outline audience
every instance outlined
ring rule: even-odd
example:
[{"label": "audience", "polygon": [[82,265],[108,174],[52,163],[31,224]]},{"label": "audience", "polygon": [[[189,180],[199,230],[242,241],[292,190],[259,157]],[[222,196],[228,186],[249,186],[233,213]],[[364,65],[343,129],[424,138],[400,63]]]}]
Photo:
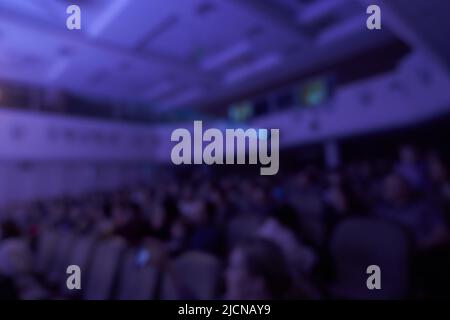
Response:
[{"label": "audience", "polygon": [[298,216],[293,208],[288,205],[283,205],[273,211],[273,214],[265,219],[258,232],[261,237],[268,239],[277,244],[283,252],[293,270],[307,273],[311,272],[316,261],[316,257],[314,252],[311,248],[304,244],[301,238],[301,229],[299,225],[299,221]]},{"label": "audience", "polygon": [[274,243],[268,240],[255,238],[247,241],[239,245],[230,253],[228,265],[226,272],[226,284],[227,290],[225,295],[227,299],[238,300],[281,299],[289,297],[291,281],[290,276],[285,259],[281,249]]},{"label": "audience", "polygon": [[[197,171],[189,176],[184,173],[154,180],[150,183],[108,193],[98,193],[72,198],[58,199],[23,205],[19,209],[7,210],[2,215],[0,250],[0,298],[24,297],[23,291],[33,274],[33,257],[40,249],[38,240],[48,228],[57,231],[102,238],[115,236],[124,239],[130,248],[141,249],[152,242],[150,254],[141,255],[140,264],[150,263],[160,269],[161,277],[168,272],[169,260],[194,251],[213,257],[226,269],[214,298],[241,299],[326,298],[335,267],[330,256],[332,235],[338,226],[345,221],[357,218],[377,218],[398,226],[410,236],[412,244],[411,269],[416,271],[411,280],[409,296],[444,296],[442,286],[423,270],[431,269],[424,261],[425,257],[431,261],[449,261],[445,258],[449,251],[448,227],[450,222],[450,176],[447,162],[435,151],[422,156],[414,146],[400,147],[399,159],[367,159],[330,170],[310,166],[296,172],[279,173],[276,177],[267,177],[244,175],[221,175],[212,171]],[[229,224],[241,216],[250,217],[256,227],[243,230],[246,236],[242,242],[230,241]],[[179,280],[190,275],[182,274],[176,276]]]},{"label": "audience", "polygon": [[446,234],[446,227],[440,209],[432,203],[425,199],[414,194],[412,189],[408,183],[408,181],[398,174],[392,174],[385,178],[383,203],[377,208],[378,215],[386,219],[400,224],[410,233],[417,246],[421,248],[431,246],[442,237]]},{"label": "audience", "polygon": [[221,232],[214,222],[215,207],[210,203],[206,203],[202,202],[197,209],[190,212],[189,217],[186,218],[189,224],[191,230],[190,235],[187,240],[188,241],[186,250],[196,250],[206,252],[213,254],[222,253],[222,246],[223,242],[221,239]]},{"label": "audience", "polygon": [[29,277],[32,271],[32,255],[31,250],[25,238],[21,237],[21,232],[15,222],[11,220],[7,220],[2,223],[1,228],[0,257],[0,281],[4,284],[6,289],[1,289],[4,290],[9,291],[15,295],[25,291],[30,284]]}]

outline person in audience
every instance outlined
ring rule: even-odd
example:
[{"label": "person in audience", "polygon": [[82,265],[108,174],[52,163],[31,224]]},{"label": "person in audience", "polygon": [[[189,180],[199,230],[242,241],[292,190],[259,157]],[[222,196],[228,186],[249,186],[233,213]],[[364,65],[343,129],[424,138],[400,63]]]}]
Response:
[{"label": "person in audience", "polygon": [[310,281],[310,276],[318,260],[316,252],[309,246],[305,244],[301,236],[303,232],[300,226],[298,214],[293,207],[285,203],[279,205],[272,213],[262,224],[258,231],[258,235],[263,238],[270,240],[277,244],[283,252],[292,281],[294,285],[292,294],[302,298],[311,299],[316,298],[320,295],[317,290]]},{"label": "person in audience", "polygon": [[429,247],[437,242],[441,241],[447,232],[442,215],[438,207],[420,197],[415,196],[407,180],[402,176],[396,173],[393,173],[385,178],[384,185],[384,203],[377,208],[377,214],[381,217],[398,223],[404,227],[410,234],[418,247],[423,248]]},{"label": "person in audience", "polygon": [[269,240],[261,238],[255,238],[242,243],[232,250],[229,256],[229,260],[226,272],[226,289],[225,298],[233,300],[254,300],[279,299],[288,298],[292,289],[290,275],[282,250],[276,244]]},{"label": "person in audience", "polygon": [[1,228],[1,234],[2,240],[0,246],[0,273],[6,276],[16,276],[31,271],[31,254],[29,250],[28,245],[24,240],[18,227],[12,220],[7,220],[2,223]]},{"label": "person in audience", "polygon": [[138,246],[147,235],[149,232],[149,227],[147,221],[143,216],[141,209],[138,204],[134,203],[130,203],[126,205],[122,205],[118,211],[116,211],[115,230],[115,234],[120,236],[124,238],[130,245],[134,246]]},{"label": "person in audience", "polygon": [[170,231],[170,240],[167,245],[171,256],[176,256],[181,253],[187,251],[188,246],[189,242],[189,237],[190,231],[189,224],[186,219],[180,216],[174,220],[171,226]]},{"label": "person in audience", "polygon": [[435,153],[433,153],[428,156],[427,162],[428,172],[430,180],[429,192],[434,201],[436,201],[441,207],[444,213],[447,225],[450,226],[450,175],[448,166],[445,163],[440,156]]},{"label": "person in audience", "polygon": [[158,203],[152,207],[152,209],[149,215],[149,236],[161,240],[169,240],[170,236],[171,221],[169,221],[168,215],[161,204]]},{"label": "person in audience", "polygon": [[413,146],[409,145],[405,145],[400,148],[399,153],[399,161],[395,167],[395,172],[401,176],[407,181],[411,188],[415,190],[419,190],[423,189],[426,183],[426,171],[424,163],[419,158],[417,149]]},{"label": "person in audience", "polygon": [[3,282],[6,287],[4,290],[13,296],[21,295],[28,289],[30,282],[30,278],[32,270],[32,254],[29,246],[24,237],[22,237],[21,231],[14,221],[10,220],[6,220],[1,225],[0,258],[0,282]]},{"label": "person in audience", "polygon": [[216,212],[214,205],[210,202],[201,202],[200,206],[191,212],[187,218],[191,231],[188,239],[187,250],[197,250],[217,255],[221,253],[223,249],[222,233],[215,223],[213,218]]},{"label": "person in audience", "polygon": [[363,215],[367,210],[354,191],[349,183],[348,183],[341,178],[339,181],[331,182],[329,188],[325,191],[324,208],[324,212],[325,238],[327,239],[336,225],[344,219],[358,215]]},{"label": "person in audience", "polygon": [[312,269],[316,261],[316,257],[314,251],[303,242],[301,238],[302,231],[299,225],[299,220],[298,215],[293,207],[288,204],[284,204],[276,208],[270,216],[264,220],[258,232],[259,236],[271,240],[277,244],[283,251],[287,260],[294,270],[300,272],[309,273]]},{"label": "person in audience", "polygon": [[[167,174],[147,185],[141,184],[111,192],[96,192],[74,197],[65,197],[12,207],[0,218],[0,298],[24,297],[24,291],[30,287],[32,273],[31,250],[38,251],[37,235],[46,229],[93,236],[114,235],[125,239],[129,248],[152,242],[152,260],[162,272],[169,272],[170,261],[188,251],[199,251],[216,256],[221,261],[228,260],[225,277],[225,299],[271,299],[320,297],[315,287],[325,288],[334,265],[328,256],[328,239],[339,222],[353,216],[366,215],[393,222],[403,227],[414,241],[414,267],[418,272],[417,278],[426,280],[410,283],[415,286],[411,292],[426,296],[445,296],[446,283],[441,283],[444,277],[439,273],[432,279],[424,277],[431,270],[438,270],[444,274],[450,264],[447,258],[449,244],[450,208],[450,173],[448,164],[440,154],[433,152],[425,157],[418,153],[415,146],[400,147],[398,162],[387,154],[371,159],[362,159],[347,163],[332,171],[314,166],[307,167],[292,174],[282,173],[270,178],[241,174],[216,173],[210,170]],[[244,214],[256,216],[256,238],[252,238],[237,244],[224,245],[224,231],[233,231],[230,221]],[[183,297],[196,298],[185,287]]]}]

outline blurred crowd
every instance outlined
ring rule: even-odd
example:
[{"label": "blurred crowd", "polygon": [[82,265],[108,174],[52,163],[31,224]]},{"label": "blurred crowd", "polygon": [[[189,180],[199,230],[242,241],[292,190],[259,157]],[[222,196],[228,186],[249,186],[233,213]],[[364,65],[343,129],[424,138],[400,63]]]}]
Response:
[{"label": "blurred crowd", "polygon": [[[151,299],[359,299],[382,298],[391,299],[449,297],[450,273],[449,227],[450,219],[450,180],[449,163],[436,151],[417,150],[413,145],[399,147],[399,153],[382,159],[367,159],[331,169],[310,165],[293,172],[285,172],[271,178],[245,174],[220,174],[216,172],[199,170],[169,174],[138,186],[106,193],[93,193],[77,198],[71,197],[31,203],[4,209],[2,213],[0,252],[0,297],[30,299],[104,299],[146,298]],[[64,292],[67,276],[66,269],[69,264],[81,264],[83,284],[79,292]],[[366,283],[368,265],[379,265],[381,272],[381,290],[368,290]],[[83,261],[76,258],[87,238],[94,247]],[[108,283],[103,294],[97,293],[104,283]],[[143,287],[145,294],[134,296]],[[126,285],[133,294],[126,295]],[[107,241],[115,241],[113,245],[106,245]]]}]

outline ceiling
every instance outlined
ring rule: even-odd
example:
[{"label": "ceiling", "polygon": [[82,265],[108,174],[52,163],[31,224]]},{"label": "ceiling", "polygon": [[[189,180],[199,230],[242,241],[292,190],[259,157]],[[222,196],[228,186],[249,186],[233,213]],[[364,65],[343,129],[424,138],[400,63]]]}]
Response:
[{"label": "ceiling", "polygon": [[[365,28],[366,17],[364,0],[136,0],[0,0],[0,78],[66,90],[87,96],[114,99],[130,99],[150,102],[156,112],[191,106],[213,104],[221,99],[237,96],[306,69],[346,57],[371,48],[377,47],[395,39],[388,26],[379,32],[370,32]],[[81,7],[82,30],[66,30],[66,7],[74,2]]]}]

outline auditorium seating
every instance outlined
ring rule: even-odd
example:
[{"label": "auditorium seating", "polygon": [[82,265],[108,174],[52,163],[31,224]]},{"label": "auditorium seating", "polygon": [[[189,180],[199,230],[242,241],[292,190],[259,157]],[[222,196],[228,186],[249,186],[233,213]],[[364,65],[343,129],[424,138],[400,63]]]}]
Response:
[{"label": "auditorium seating", "polygon": [[[78,265],[83,272],[84,270],[81,280],[81,287],[86,289],[86,282],[87,278],[86,276],[88,273],[97,240],[95,237],[88,235],[77,235],[67,261],[67,265]],[[67,289],[66,280],[66,276],[59,279],[60,283],[59,290],[63,296],[72,297],[79,293],[76,291],[71,291]]]},{"label": "auditorium seating", "polygon": [[59,283],[63,279],[65,279],[66,275],[65,270],[70,264],[69,262],[70,256],[73,251],[73,247],[76,240],[76,236],[70,232],[58,231],[58,240],[56,244],[55,253],[55,258],[49,269],[47,273],[48,275],[47,279],[50,283],[55,284]]},{"label": "auditorium seating", "polygon": [[[409,240],[404,230],[394,224],[374,219],[359,218],[346,220],[337,226],[331,241],[331,254],[336,266],[336,281],[332,287],[331,293],[334,298],[355,299],[398,299],[407,298],[408,289],[407,285],[410,274],[409,265],[411,257],[409,250]],[[378,265],[382,273],[382,290],[367,290],[366,281],[368,277],[366,270],[369,265]]]},{"label": "auditorium seating", "polygon": [[262,217],[255,214],[244,214],[234,218],[228,223],[227,230],[227,244],[229,248],[233,248],[236,244],[246,239],[255,235],[262,221]]},{"label": "auditorium seating", "polygon": [[111,295],[114,289],[114,285],[119,274],[120,265],[125,249],[125,244],[123,240],[119,238],[103,239],[96,247],[93,256],[92,262],[89,268],[87,284],[82,298],[90,300],[104,300],[112,298]]},{"label": "auditorium seating", "polygon": [[166,300],[183,299],[199,299],[201,300],[217,298],[218,287],[221,271],[220,262],[215,258],[206,254],[198,252],[188,252],[174,260],[172,266],[173,270],[169,273],[166,273],[163,281],[162,294],[161,298]]},{"label": "auditorium seating", "polygon": [[[391,157],[380,169],[377,163],[344,166],[337,175],[336,170],[316,169],[317,177],[307,185],[297,178],[308,173],[309,169],[281,175],[273,183],[250,177],[216,176],[199,172],[194,177],[165,176],[146,185],[133,186],[113,192],[50,200],[38,206],[30,205],[17,221],[7,220],[15,216],[8,211],[1,225],[3,238],[0,244],[0,273],[11,275],[20,289],[20,298],[27,299],[145,300],[150,299],[215,299],[228,298],[228,289],[234,280],[238,291],[241,277],[264,277],[282,281],[286,279],[272,267],[274,253],[278,251],[277,265],[288,264],[285,269],[294,288],[285,289],[287,298],[377,299],[396,299],[432,295],[445,295],[444,285],[422,273],[428,266],[424,258],[444,265],[449,241],[448,233],[449,201],[446,193],[450,184],[446,162],[436,152],[421,156],[417,166]],[[373,265],[381,267],[382,290],[367,290],[367,267]],[[65,271],[69,265],[79,266],[81,271],[81,290],[68,290],[66,282],[69,276]],[[34,254],[33,273],[9,258],[9,253],[25,254],[27,246]],[[396,171],[423,175],[424,182],[411,189],[407,174],[403,176]],[[250,294],[251,299],[260,288],[252,288],[241,295]],[[252,244],[255,237],[265,241]],[[174,189],[170,184],[178,184],[183,187]],[[208,198],[209,192],[221,196]],[[373,173],[368,176],[367,165]]]},{"label": "auditorium seating", "polygon": [[35,271],[40,274],[47,275],[48,270],[50,269],[52,264],[55,257],[56,246],[59,240],[58,238],[58,234],[56,231],[49,229],[44,229],[39,236],[37,250],[35,264]]},{"label": "auditorium seating", "polygon": [[156,298],[156,293],[160,272],[157,268],[151,265],[138,265],[136,260],[138,252],[138,249],[134,248],[129,248],[126,253],[122,262],[122,264],[117,294],[115,298],[122,300],[147,300]]}]

